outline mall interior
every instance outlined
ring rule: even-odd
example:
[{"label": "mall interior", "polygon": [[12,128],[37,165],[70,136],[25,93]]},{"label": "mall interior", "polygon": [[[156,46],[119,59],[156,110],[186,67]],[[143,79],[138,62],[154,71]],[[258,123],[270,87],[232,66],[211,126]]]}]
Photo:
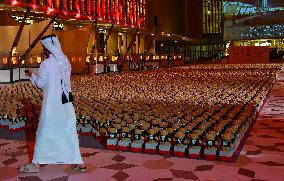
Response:
[{"label": "mall interior", "polygon": [[[189,180],[220,181],[284,181],[284,157],[284,0],[0,0],[0,180],[11,181],[83,181],[88,180],[111,181],[174,181]],[[69,165],[60,163],[52,164],[40,163],[40,172],[30,173],[21,173],[18,168],[32,161],[36,149],[35,140],[40,133],[36,132],[42,120],[43,101],[45,88],[41,89],[33,85],[24,70],[30,70],[41,76],[41,67],[46,61],[40,40],[44,35],[56,34],[60,42],[62,50],[70,62],[72,70],[71,81],[75,115],[74,120],[79,140],[81,156],[87,169],[86,172],[76,170]],[[63,138],[59,137],[53,140],[47,140],[52,148],[62,154],[58,157],[64,158],[64,146],[56,143]],[[63,113],[57,111],[54,115]]]}]

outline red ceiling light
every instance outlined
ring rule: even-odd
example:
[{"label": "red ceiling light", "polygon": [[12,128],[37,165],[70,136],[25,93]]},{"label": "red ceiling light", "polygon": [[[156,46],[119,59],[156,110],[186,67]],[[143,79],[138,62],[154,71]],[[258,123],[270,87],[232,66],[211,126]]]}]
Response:
[{"label": "red ceiling light", "polygon": [[31,7],[34,9],[36,9],[36,4],[32,4]]},{"label": "red ceiling light", "polygon": [[50,13],[54,11],[54,9],[49,7],[47,9],[48,14],[49,13]]},{"label": "red ceiling light", "polygon": [[77,12],[75,17],[77,18],[80,18],[80,14],[78,13]]},{"label": "red ceiling light", "polygon": [[11,3],[13,5],[17,5],[18,3],[18,1],[16,0],[12,0]]},{"label": "red ceiling light", "polygon": [[[138,4],[145,1],[143,0],[126,0],[130,3],[123,4],[123,0],[80,0],[82,1],[76,0],[72,0],[72,4],[69,4],[73,7],[67,9],[68,3],[67,5],[68,0],[31,0],[27,1],[17,0],[9,0],[10,4],[13,6],[18,6],[25,7],[30,6],[30,8],[39,11],[43,11],[48,14],[56,13],[58,12],[66,18],[72,18],[67,16],[72,15],[73,18],[80,19],[80,18],[89,20],[93,20],[97,18],[100,22],[111,23],[121,25],[127,27],[137,27],[144,26],[144,19],[143,8],[141,11],[141,7],[137,8]],[[63,3],[60,7],[58,3]],[[94,16],[95,12],[97,17]],[[96,7],[94,3],[97,3]],[[125,11],[127,13],[121,13]]]}]

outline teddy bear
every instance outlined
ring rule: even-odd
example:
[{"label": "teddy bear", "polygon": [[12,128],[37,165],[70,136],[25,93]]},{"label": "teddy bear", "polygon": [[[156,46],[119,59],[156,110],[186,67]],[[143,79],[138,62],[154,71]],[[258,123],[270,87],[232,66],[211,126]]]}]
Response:
[{"label": "teddy bear", "polygon": [[118,140],[117,135],[117,129],[115,127],[112,127],[108,128],[108,134],[107,145],[107,149],[116,150],[117,150],[117,144]]},{"label": "teddy bear", "polygon": [[132,135],[131,151],[134,152],[141,152],[142,150],[142,149],[144,142],[144,138],[142,134],[142,131],[139,129],[135,129]]},{"label": "teddy bear", "polygon": [[148,153],[152,154],[156,153],[158,144],[157,139],[157,133],[155,129],[151,128],[147,131],[147,139],[148,137],[147,141],[148,140],[145,144],[145,152]]},{"label": "teddy bear", "polygon": [[185,141],[185,135],[183,131],[178,131],[175,135],[175,136],[174,140],[175,138],[174,154],[176,156],[184,156],[185,154],[185,152],[187,147],[187,143]]},{"label": "teddy bear", "polygon": [[130,149],[131,139],[130,140],[131,136],[129,132],[129,128],[125,126],[123,127],[122,127],[120,140],[118,142],[118,150],[125,151],[129,150]]}]

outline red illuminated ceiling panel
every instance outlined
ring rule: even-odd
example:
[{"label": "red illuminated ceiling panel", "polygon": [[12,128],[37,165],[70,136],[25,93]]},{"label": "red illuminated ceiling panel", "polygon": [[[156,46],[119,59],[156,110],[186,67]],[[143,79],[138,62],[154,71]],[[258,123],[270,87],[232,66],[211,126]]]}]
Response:
[{"label": "red illuminated ceiling panel", "polygon": [[11,0],[10,4],[13,6],[17,6],[26,8],[29,7],[37,11],[46,12],[46,14],[55,14],[59,13],[59,17],[62,18],[71,19],[75,18],[79,20],[93,20],[97,19],[102,22],[114,23],[119,25],[135,27],[139,27],[143,28],[145,23],[144,24],[145,16],[145,0],[32,0],[28,4],[26,0]]}]

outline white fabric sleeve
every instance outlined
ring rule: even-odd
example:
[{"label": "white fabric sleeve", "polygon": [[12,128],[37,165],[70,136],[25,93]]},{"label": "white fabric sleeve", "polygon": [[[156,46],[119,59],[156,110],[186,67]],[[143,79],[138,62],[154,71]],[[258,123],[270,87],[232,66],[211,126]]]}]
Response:
[{"label": "white fabric sleeve", "polygon": [[39,71],[38,75],[37,75],[33,73],[32,74],[30,78],[30,79],[34,85],[41,89],[43,88],[46,82],[47,76],[47,70],[45,64],[42,62],[40,65]]}]

